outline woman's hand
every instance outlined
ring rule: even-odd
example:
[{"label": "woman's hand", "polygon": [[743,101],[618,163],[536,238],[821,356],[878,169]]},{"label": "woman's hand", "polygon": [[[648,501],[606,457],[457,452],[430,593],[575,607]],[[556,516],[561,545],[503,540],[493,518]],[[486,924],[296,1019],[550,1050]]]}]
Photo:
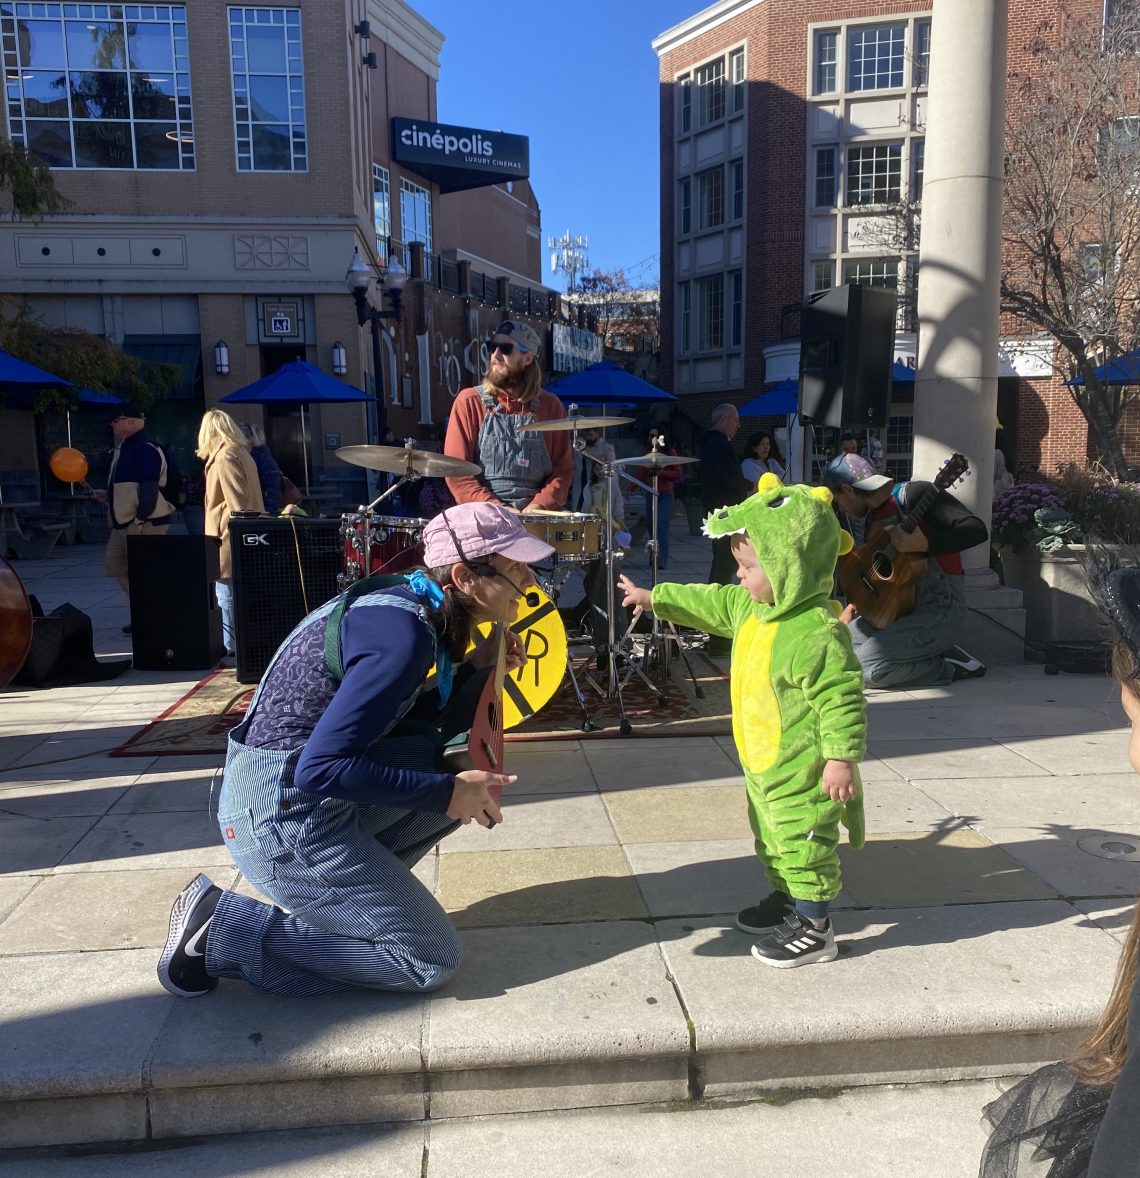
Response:
[{"label": "woman's hand", "polygon": [[[474,667],[483,668],[492,666],[497,658],[500,635],[497,631],[498,627],[492,627],[488,635],[479,639],[474,648],[468,656],[468,660]],[[501,637],[505,647],[505,665],[508,673],[525,665],[527,661],[524,643],[516,633],[504,626],[501,630]]]},{"label": "woman's hand", "polygon": [[488,785],[507,786],[517,781],[517,775],[498,774],[482,770],[466,770],[456,775],[451,802],[446,812],[447,816],[466,825],[473,820],[485,827],[490,828],[502,821],[502,812],[487,789]]}]

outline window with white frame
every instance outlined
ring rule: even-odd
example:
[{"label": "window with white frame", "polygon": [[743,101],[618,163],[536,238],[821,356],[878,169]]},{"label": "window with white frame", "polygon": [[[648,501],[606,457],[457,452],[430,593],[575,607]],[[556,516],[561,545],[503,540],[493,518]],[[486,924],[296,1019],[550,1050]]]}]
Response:
[{"label": "window with white frame", "polygon": [[918,87],[928,86],[930,50],[931,24],[929,20],[916,21],[914,28],[914,45],[913,86]]},{"label": "window with white frame", "polygon": [[390,179],[389,170],[381,165],[372,163],[373,187],[374,224],[378,257],[385,260],[388,255],[392,233]]},{"label": "window with white frame", "polygon": [[700,67],[695,73],[698,104],[698,126],[703,127],[725,118],[725,58],[719,58]]},{"label": "window with white frame", "polygon": [[692,230],[692,218],[691,195],[692,186],[690,178],[686,177],[679,182],[679,230],[682,235],[689,234]]},{"label": "window with white frame", "polygon": [[854,283],[882,287],[898,287],[898,257],[880,257],[868,256],[848,259],[844,264],[844,283]]},{"label": "window with white frame", "polygon": [[410,245],[417,242],[422,243],[427,254],[432,253],[432,235],[431,196],[430,191],[401,177],[400,184],[401,209],[400,210],[402,239],[405,245],[405,267],[409,269],[411,264]]},{"label": "window with white frame", "polygon": [[744,191],[745,177],[743,160],[736,160],[730,165],[732,170],[732,221],[742,220],[744,216]]},{"label": "window with white frame", "polygon": [[833,208],[837,202],[837,145],[827,145],[814,148],[813,179],[813,208]]},{"label": "window with white frame", "polygon": [[741,271],[733,271],[728,275],[729,283],[729,299],[730,305],[728,346],[733,348],[742,346],[743,324],[743,276]]},{"label": "window with white frame", "polygon": [[921,201],[924,177],[925,139],[913,139],[910,144],[911,160],[911,200],[915,202]]},{"label": "window with white frame", "polygon": [[739,113],[744,109],[745,95],[745,69],[744,50],[742,48],[733,51],[730,55],[730,78],[732,89],[732,113]]},{"label": "window with white frame", "polygon": [[848,148],[846,176],[846,203],[850,206],[898,202],[901,197],[902,167],[902,142],[892,142],[857,146]]},{"label": "window with white frame", "polygon": [[724,274],[717,274],[696,280],[697,310],[697,347],[699,351],[719,350],[724,348],[724,319],[725,305]]},{"label": "window with white frame", "polygon": [[687,74],[678,79],[678,84],[680,92],[679,105],[679,114],[680,130],[683,135],[691,131],[692,117],[692,86],[691,77]]},{"label": "window with white frame", "polygon": [[185,5],[10,3],[0,4],[0,40],[5,65],[8,120],[12,142],[30,149],[51,168],[189,170],[195,167],[194,140]]},{"label": "window with white frame", "polygon": [[813,94],[817,95],[833,93],[838,89],[839,30],[822,30],[815,33],[814,42],[813,73]]},{"label": "window with white frame", "polygon": [[813,262],[811,266],[810,285],[810,293],[831,289],[834,285],[834,275],[835,263],[831,260]]},{"label": "window with white frame", "polygon": [[300,9],[295,8],[239,6],[228,9],[238,171],[307,171],[308,163]]},{"label": "window with white frame", "polygon": [[906,24],[865,27],[853,27],[848,30],[848,91],[862,91],[903,86],[905,78],[905,42]]},{"label": "window with white frame", "polygon": [[696,174],[697,216],[697,228],[702,231],[723,225],[725,221],[724,167],[719,165]]},{"label": "window with white frame", "polygon": [[679,300],[679,352],[683,355],[688,353],[691,349],[691,283],[683,282],[678,286]]}]

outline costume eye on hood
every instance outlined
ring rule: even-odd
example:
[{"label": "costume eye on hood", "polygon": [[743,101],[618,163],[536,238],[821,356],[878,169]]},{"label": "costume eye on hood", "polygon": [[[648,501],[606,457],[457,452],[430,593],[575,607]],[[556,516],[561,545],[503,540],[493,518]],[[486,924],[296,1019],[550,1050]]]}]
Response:
[{"label": "costume eye on hood", "polygon": [[716,510],[704,520],[704,533],[713,538],[742,534],[747,535],[772,586],[774,597],[773,605],[757,604],[769,617],[790,613],[804,606],[823,604],[832,594],[835,567],[838,556],[853,549],[853,538],[841,528],[832,507],[832,493],[824,487],[815,488],[800,484],[786,485],[770,471],[762,475],[755,493],[741,503]]}]

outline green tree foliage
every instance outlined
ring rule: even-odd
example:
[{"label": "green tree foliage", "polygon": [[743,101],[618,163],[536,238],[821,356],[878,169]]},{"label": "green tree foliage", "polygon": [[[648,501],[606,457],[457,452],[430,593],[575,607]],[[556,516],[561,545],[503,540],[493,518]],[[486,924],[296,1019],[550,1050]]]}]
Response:
[{"label": "green tree foliage", "polygon": [[39,158],[22,147],[0,138],[0,193],[6,193],[12,217],[17,220],[38,219],[44,215],[63,211],[73,203],[58,191],[50,170]]}]

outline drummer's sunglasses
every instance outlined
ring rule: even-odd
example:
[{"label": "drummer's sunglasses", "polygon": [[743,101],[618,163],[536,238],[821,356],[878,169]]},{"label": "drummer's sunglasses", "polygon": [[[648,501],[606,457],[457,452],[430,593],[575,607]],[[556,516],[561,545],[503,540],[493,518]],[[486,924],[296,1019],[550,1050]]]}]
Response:
[{"label": "drummer's sunglasses", "polygon": [[516,348],[521,352],[525,353],[529,350],[519,344],[511,342],[503,342],[492,340],[487,340],[486,345],[489,355],[493,354],[496,350],[501,352],[505,356],[510,356]]}]

